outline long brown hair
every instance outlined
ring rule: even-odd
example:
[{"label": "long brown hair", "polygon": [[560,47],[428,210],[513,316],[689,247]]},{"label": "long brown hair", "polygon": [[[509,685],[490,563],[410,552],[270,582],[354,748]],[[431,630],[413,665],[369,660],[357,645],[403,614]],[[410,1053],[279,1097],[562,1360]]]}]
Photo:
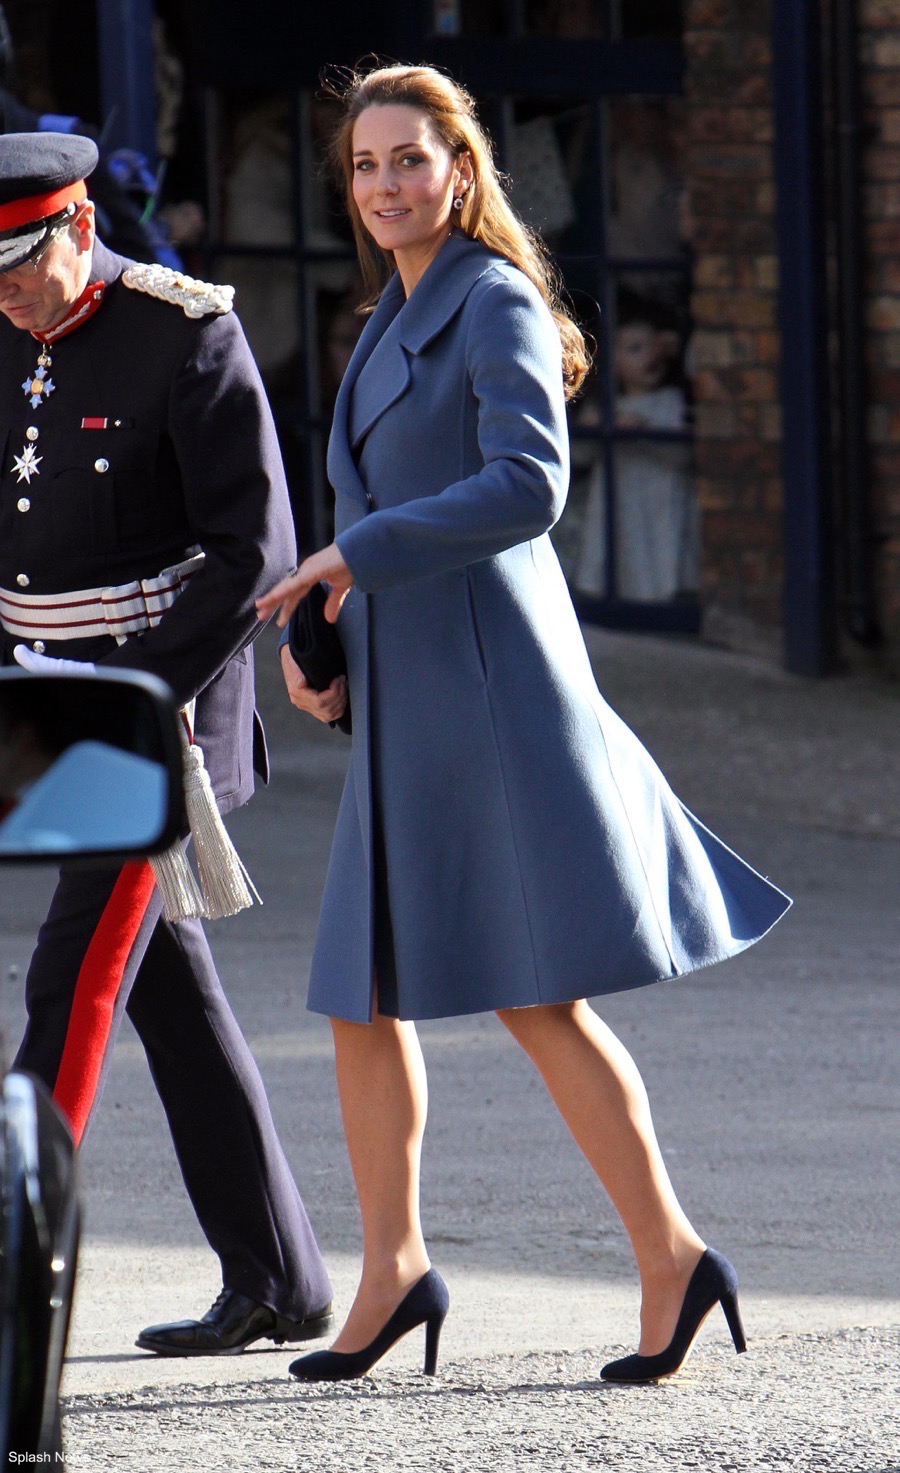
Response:
[{"label": "long brown hair", "polygon": [[353,127],[360,114],[372,105],[400,104],[426,112],[433,128],[454,156],[470,155],[474,178],[463,198],[462,208],[454,214],[454,225],[512,263],[534,283],[555,318],[561,339],[563,380],[568,398],[578,392],[591,364],[583,334],[563,303],[557,276],[540,238],[521,221],[506,198],[493,158],[490,142],[477,118],[472,95],[448,77],[430,66],[391,65],[352,73],[345,86],[327,88],[342,101],[343,117],[332,139],[332,159],[341,183],[355,239],[365,291],[364,307],[372,307],[394,266],[391,255],[381,250],[365,228],[353,197]]}]

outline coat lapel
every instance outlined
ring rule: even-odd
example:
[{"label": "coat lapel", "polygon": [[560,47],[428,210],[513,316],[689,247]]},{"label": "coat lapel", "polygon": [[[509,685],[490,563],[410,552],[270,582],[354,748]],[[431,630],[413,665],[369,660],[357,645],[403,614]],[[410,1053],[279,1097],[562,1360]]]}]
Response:
[{"label": "coat lapel", "polygon": [[397,324],[400,342],[413,356],[421,353],[455,317],[475,282],[499,259],[484,246],[459,232],[453,232],[412,293]]},{"label": "coat lapel", "polygon": [[457,232],[452,234],[407,301],[398,275],[392,277],[360,338],[341,385],[336,402],[329,456],[329,471],[332,484],[346,490],[349,481],[361,496],[366,494],[351,453],[383,415],[408,389],[415,372],[410,360],[423,351],[455,317],[476,280],[498,259],[480,244]]},{"label": "coat lapel", "polygon": [[410,367],[409,360],[397,332],[400,316],[390,323],[363,365],[356,379],[348,408],[348,437],[353,450],[358,447],[372,426],[405,391],[410,381]]},{"label": "coat lapel", "polygon": [[328,476],[335,490],[347,491],[365,500],[366,491],[352,454],[350,431],[350,409],[356,384],[360,374],[386,331],[403,306],[405,300],[400,279],[395,275],[388,283],[360,336],[340,385],[336,399],[328,450]]}]

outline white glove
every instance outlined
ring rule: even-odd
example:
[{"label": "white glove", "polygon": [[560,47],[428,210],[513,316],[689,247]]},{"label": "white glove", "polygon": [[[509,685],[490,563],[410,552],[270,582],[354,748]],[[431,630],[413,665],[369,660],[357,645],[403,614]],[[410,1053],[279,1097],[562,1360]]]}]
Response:
[{"label": "white glove", "polygon": [[23,644],[14,646],[13,655],[18,664],[31,673],[50,675],[74,675],[89,676],[96,675],[96,665],[91,662],[82,662],[47,656],[34,651]]}]

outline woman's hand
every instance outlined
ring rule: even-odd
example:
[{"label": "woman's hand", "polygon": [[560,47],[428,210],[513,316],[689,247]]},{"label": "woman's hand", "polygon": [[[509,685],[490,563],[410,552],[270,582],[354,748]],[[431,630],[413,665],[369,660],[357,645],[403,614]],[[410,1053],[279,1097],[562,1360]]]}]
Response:
[{"label": "woman's hand", "polygon": [[290,653],[288,646],[284,644],[280,651],[281,663],[289,699],[297,709],[307,712],[324,723],[338,720],[346,710],[348,697],[346,676],[338,676],[325,691],[318,692],[311,688]]},{"label": "woman's hand", "polygon": [[265,621],[278,611],[276,622],[279,628],[284,628],[297,605],[313,586],[320,581],[330,586],[324,612],[328,622],[335,623],[341,607],[354,579],[336,544],[332,544],[304,560],[297,572],[280,581],[271,591],[256,601],[258,619]]}]

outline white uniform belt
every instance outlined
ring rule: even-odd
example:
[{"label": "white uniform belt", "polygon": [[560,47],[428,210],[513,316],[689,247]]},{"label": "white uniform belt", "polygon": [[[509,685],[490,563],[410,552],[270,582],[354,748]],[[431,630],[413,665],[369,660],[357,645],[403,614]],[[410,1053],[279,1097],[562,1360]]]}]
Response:
[{"label": "white uniform belt", "polygon": [[9,634],[30,640],[53,641],[111,635],[121,642],[130,634],[153,627],[202,565],[205,555],[201,552],[163,571],[158,576],[117,586],[71,591],[56,595],[32,595],[0,588],[0,623]]}]

